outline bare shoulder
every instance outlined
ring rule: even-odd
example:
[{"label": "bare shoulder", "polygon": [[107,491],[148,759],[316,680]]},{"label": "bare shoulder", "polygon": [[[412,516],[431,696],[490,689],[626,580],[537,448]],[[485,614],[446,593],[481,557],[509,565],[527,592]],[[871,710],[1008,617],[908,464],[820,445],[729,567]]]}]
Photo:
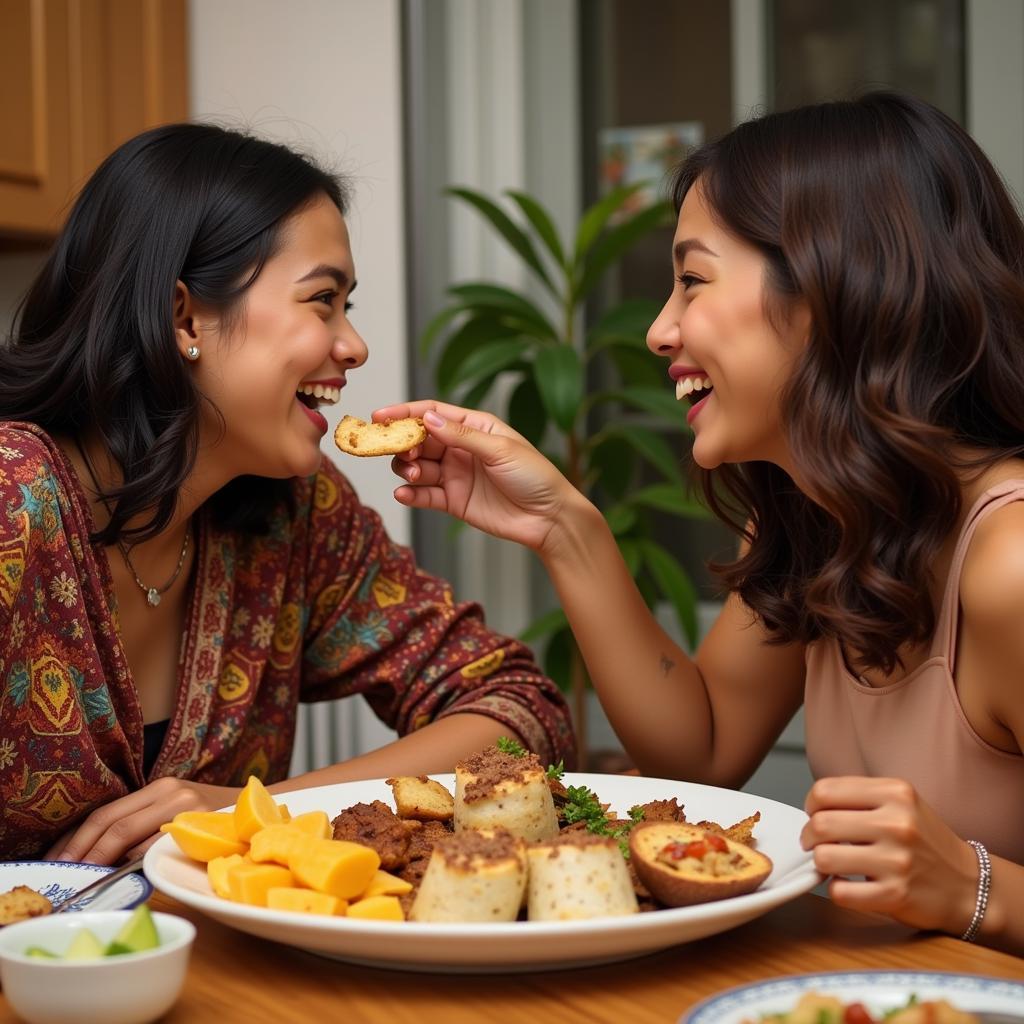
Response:
[{"label": "bare shoulder", "polygon": [[[1017,501],[1003,507],[987,516],[979,525],[968,549],[960,582],[961,625],[958,663],[961,669],[967,664],[971,666],[968,676],[958,679],[965,711],[981,735],[997,747],[1011,752],[1024,749],[1024,704],[1020,699],[1020,680],[1024,674],[1024,550],[1024,501]],[[972,716],[972,691],[977,701],[977,714]]]},{"label": "bare shoulder", "polygon": [[975,625],[998,627],[1008,624],[1015,625],[1015,633],[1024,621],[1024,499],[1006,505],[985,517],[979,524],[966,554],[960,584],[960,602],[966,619]]}]

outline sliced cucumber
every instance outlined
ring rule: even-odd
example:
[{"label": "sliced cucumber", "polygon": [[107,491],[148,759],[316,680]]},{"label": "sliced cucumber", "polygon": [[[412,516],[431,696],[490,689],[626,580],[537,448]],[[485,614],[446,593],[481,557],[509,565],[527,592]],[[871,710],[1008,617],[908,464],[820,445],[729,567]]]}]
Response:
[{"label": "sliced cucumber", "polygon": [[33,946],[26,949],[24,955],[32,958],[49,959],[60,959],[57,954],[45,948],[37,946]]},{"label": "sliced cucumber", "polygon": [[67,960],[85,960],[102,958],[105,954],[103,945],[93,932],[86,928],[76,933],[63,958]]},{"label": "sliced cucumber", "polygon": [[159,945],[159,936],[150,911],[146,904],[140,904],[104,950],[106,956],[140,952],[155,948]]}]

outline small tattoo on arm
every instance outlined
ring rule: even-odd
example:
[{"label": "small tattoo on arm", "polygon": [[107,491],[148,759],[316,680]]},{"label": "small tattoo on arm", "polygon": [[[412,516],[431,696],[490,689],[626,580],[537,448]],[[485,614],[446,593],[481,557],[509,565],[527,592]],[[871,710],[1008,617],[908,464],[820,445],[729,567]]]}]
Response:
[{"label": "small tattoo on arm", "polygon": [[675,666],[675,662],[662,653],[660,661],[660,667],[663,674],[667,676]]}]

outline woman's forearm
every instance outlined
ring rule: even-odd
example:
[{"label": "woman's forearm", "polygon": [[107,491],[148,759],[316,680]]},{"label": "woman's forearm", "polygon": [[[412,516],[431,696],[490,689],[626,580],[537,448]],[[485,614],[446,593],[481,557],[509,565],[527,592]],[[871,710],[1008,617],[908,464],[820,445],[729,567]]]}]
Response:
[{"label": "woman's forearm", "polygon": [[609,721],[636,765],[647,775],[704,779],[711,758],[712,714],[707,692],[697,666],[657,622],[642,598],[601,513],[583,498],[565,512],[539,553],[557,591]]},{"label": "woman's forearm", "polygon": [[268,787],[272,792],[279,793],[342,782],[381,778],[390,776],[453,772],[456,762],[494,743],[501,735],[519,739],[511,728],[491,717],[467,712],[445,717],[373,751],[334,765],[299,775]]},{"label": "woman's forearm", "polygon": [[989,900],[976,942],[999,949],[1019,957],[1024,956],[1024,866],[992,855],[991,860],[992,873]]}]

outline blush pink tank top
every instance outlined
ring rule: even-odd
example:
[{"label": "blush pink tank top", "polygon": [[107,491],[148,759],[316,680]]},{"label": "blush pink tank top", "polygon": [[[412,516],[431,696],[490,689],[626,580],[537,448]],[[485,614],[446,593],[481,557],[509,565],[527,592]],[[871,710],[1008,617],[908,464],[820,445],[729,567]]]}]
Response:
[{"label": "blush pink tank top", "polygon": [[806,653],[805,725],[807,758],[814,778],[850,775],[903,778],[913,784],[922,797],[960,837],[978,839],[993,853],[1024,864],[1024,756],[998,750],[976,734],[963,713],[954,681],[960,578],[966,552],[979,521],[1008,503],[1024,500],[1024,480],[1004,481],[986,491],[971,509],[954,553],[929,658],[906,677],[891,685],[875,688],[861,682],[847,667],[838,641],[829,639],[810,644]]}]

